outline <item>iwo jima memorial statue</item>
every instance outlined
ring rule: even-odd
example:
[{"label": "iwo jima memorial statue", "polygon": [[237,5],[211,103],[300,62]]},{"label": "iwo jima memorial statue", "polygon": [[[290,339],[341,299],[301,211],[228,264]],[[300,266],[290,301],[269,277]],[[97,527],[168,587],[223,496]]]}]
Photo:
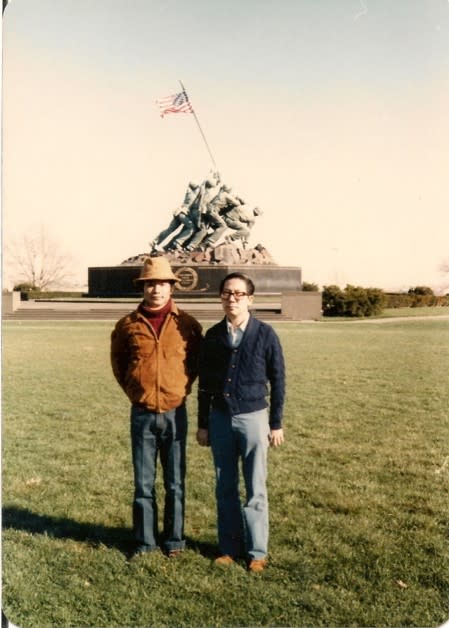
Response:
[{"label": "iwo jima memorial statue", "polygon": [[162,117],[168,113],[193,113],[211,158],[214,168],[202,183],[189,181],[182,203],[172,211],[172,216],[168,226],[151,240],[149,252],[132,256],[117,266],[88,268],[89,297],[141,297],[141,290],[132,282],[139,274],[145,258],[149,256],[164,255],[168,258],[179,281],[176,285],[178,297],[217,296],[221,279],[230,272],[239,271],[248,274],[255,282],[257,293],[280,294],[288,291],[301,292],[301,269],[297,267],[282,267],[276,264],[267,249],[261,243],[251,248],[249,241],[253,225],[262,215],[262,210],[249,204],[222,181],[205,137],[184,87],[181,82],[182,91],[159,101]]},{"label": "iwo jima memorial statue", "polygon": [[189,182],[182,204],[173,210],[170,222],[150,243],[149,251],[126,259],[118,266],[89,268],[89,296],[104,297],[132,297],[141,295],[141,289],[132,282],[138,275],[146,257],[160,255],[168,258],[179,281],[176,285],[178,296],[217,296],[221,279],[230,272],[239,271],[246,273],[254,280],[258,293],[278,293],[301,290],[301,269],[297,267],[282,267],[276,264],[265,246],[261,244],[251,247],[249,243],[252,228],[263,212],[260,208],[249,205],[225,183],[221,181],[218,172],[213,172],[201,183]]}]

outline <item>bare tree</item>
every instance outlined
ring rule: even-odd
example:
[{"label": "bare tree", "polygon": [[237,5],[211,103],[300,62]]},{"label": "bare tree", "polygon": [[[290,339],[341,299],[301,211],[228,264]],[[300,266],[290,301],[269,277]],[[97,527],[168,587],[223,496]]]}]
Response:
[{"label": "bare tree", "polygon": [[6,256],[11,267],[8,272],[15,278],[15,284],[19,281],[25,282],[40,290],[45,290],[57,287],[71,276],[70,270],[71,260],[69,255],[63,251],[58,243],[50,238],[42,226],[37,235],[24,235],[17,241],[6,246]]}]

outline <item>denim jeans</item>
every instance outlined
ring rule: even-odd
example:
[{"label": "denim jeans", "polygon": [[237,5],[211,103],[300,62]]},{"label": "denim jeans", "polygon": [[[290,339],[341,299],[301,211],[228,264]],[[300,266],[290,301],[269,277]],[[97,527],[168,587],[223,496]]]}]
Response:
[{"label": "denim jeans", "polygon": [[[269,426],[267,409],[245,414],[231,416],[226,410],[212,409],[210,417],[209,435],[216,474],[216,491],[219,546],[221,553],[236,557],[245,551],[249,558],[258,559],[264,558],[267,554],[269,529],[268,518],[268,502],[266,486],[267,470],[267,454],[269,442]],[[246,493],[246,499],[242,510],[239,492],[239,459],[242,459],[242,470]]]},{"label": "denim jeans", "polygon": [[160,414],[133,405],[131,409],[131,438],[134,475],[133,528],[137,545],[150,552],[159,546],[157,501],[155,487],[157,464],[157,457],[159,453],[163,474],[165,497],[162,542],[166,551],[185,548],[184,532],[187,415],[185,405]]}]

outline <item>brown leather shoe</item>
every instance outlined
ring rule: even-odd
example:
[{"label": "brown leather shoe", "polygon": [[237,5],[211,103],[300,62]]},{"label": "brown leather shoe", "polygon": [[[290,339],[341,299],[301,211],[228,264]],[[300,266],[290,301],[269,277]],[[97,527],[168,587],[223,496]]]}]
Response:
[{"label": "brown leather shoe", "polygon": [[214,560],[214,564],[221,566],[231,566],[231,565],[235,564],[234,558],[229,555],[223,555]]},{"label": "brown leather shoe", "polygon": [[251,559],[248,565],[248,570],[255,573],[263,571],[267,565],[267,560],[265,559]]},{"label": "brown leather shoe", "polygon": [[167,554],[168,558],[176,558],[180,556],[182,554],[183,550],[179,549],[171,549],[173,550],[169,550]]}]

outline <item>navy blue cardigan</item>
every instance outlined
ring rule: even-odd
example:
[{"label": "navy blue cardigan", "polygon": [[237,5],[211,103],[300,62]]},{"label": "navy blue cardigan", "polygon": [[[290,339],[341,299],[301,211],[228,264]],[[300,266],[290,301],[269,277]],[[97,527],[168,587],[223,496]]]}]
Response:
[{"label": "navy blue cardigan", "polygon": [[271,326],[251,316],[238,348],[231,347],[225,318],[207,331],[203,341],[200,356],[198,403],[199,407],[198,424],[199,428],[208,428],[209,415],[211,407],[226,409],[232,414],[253,412],[268,407],[266,398],[269,392],[270,398],[269,423],[271,429],[279,429],[282,425],[282,418],[285,390],[285,367],[282,349],[278,337]]}]

